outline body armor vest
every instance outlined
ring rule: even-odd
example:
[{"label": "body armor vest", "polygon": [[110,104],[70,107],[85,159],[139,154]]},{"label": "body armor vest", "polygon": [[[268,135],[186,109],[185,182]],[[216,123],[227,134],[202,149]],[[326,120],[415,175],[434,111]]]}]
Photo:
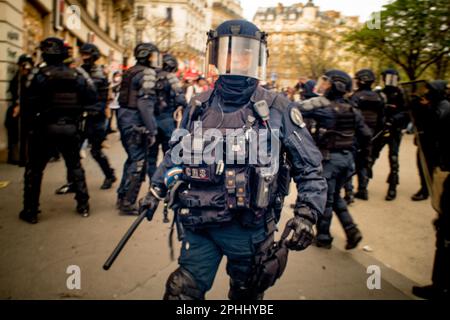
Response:
[{"label": "body armor vest", "polygon": [[319,148],[323,151],[335,151],[348,150],[352,149],[354,142],[356,122],[355,114],[351,105],[347,103],[340,103],[334,101],[326,108],[331,108],[334,114],[334,120],[335,118],[334,126],[330,128],[319,128],[316,133],[316,140]]},{"label": "body armor vest", "polygon": [[[275,185],[276,175],[265,178],[263,167],[256,163],[249,161],[250,142],[245,133],[252,132],[252,137],[256,137],[261,131],[262,125],[253,110],[252,103],[229,113],[223,113],[216,99],[211,104],[205,107],[203,112],[197,120],[201,120],[203,137],[208,129],[215,129],[222,134],[223,138],[222,144],[223,148],[211,149],[211,139],[196,137],[196,125],[193,121],[189,129],[193,137],[191,153],[194,158],[197,153],[203,153],[203,160],[198,164],[190,164],[194,161],[183,164],[183,179],[188,185],[178,193],[181,207],[179,214],[184,224],[189,226],[210,223],[218,223],[229,221],[235,216],[236,210],[248,212],[257,217],[262,217],[265,213],[270,202],[271,188]],[[213,150],[218,150],[223,153],[222,161],[205,161],[207,153],[219,160]],[[264,186],[264,180],[266,183],[267,199],[257,199],[258,189]],[[236,134],[234,139],[224,135],[232,130]],[[210,149],[211,153],[202,152]],[[235,160],[231,161],[230,156]]]},{"label": "body armor vest", "polygon": [[133,88],[132,83],[133,79],[140,73],[144,71],[146,68],[145,66],[137,65],[132,67],[123,74],[120,92],[119,99],[119,104],[121,107],[128,108],[137,109],[137,100],[139,91],[135,88]]},{"label": "body armor vest", "polygon": [[106,106],[109,96],[109,84],[106,76],[101,66],[93,66],[93,67],[90,73],[89,73],[92,79],[97,90],[97,91],[99,98],[99,102],[100,102]]},{"label": "body armor vest", "polygon": [[377,92],[373,91],[365,90],[355,92],[354,97],[363,116],[365,122],[370,129],[375,130],[378,124],[383,111],[383,100],[381,96]]},{"label": "body armor vest", "polygon": [[60,113],[65,111],[63,110],[81,111],[82,107],[80,100],[78,89],[78,80],[80,76],[76,70],[64,66],[62,67],[49,67],[43,70],[43,74],[47,77],[47,87],[48,89],[46,94],[48,95],[47,112],[51,114],[54,110]]},{"label": "body armor vest", "polygon": [[167,71],[161,71],[158,73],[156,86],[157,92],[157,105],[155,109],[155,115],[159,115],[165,113],[173,113],[175,110],[174,95],[172,95],[172,90],[167,78]]}]

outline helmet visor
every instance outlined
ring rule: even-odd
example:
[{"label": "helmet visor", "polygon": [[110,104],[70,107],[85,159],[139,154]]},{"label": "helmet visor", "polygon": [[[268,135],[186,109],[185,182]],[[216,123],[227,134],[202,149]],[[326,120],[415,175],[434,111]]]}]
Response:
[{"label": "helmet visor", "polygon": [[385,79],[384,81],[386,86],[394,86],[394,87],[398,86],[398,75],[394,74],[387,74],[385,75]]},{"label": "helmet visor", "polygon": [[159,52],[155,51],[152,51],[149,56],[149,58],[150,66],[154,68],[162,68],[162,56]]},{"label": "helmet visor", "polygon": [[254,78],[261,80],[265,80],[266,75],[267,55],[267,49],[266,44],[256,39],[237,36],[225,36],[212,40],[208,43],[207,52],[206,70],[209,76],[220,75],[236,75]]},{"label": "helmet visor", "polygon": [[328,77],[324,75],[325,76],[321,76],[317,81],[315,86],[313,90],[314,93],[320,96],[322,96],[330,89],[332,85],[331,81]]}]

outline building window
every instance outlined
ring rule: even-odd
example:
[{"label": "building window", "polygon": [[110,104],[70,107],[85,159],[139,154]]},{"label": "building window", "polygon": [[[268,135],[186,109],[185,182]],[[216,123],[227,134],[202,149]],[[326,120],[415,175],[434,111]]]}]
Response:
[{"label": "building window", "polygon": [[142,43],[143,39],[143,31],[141,30],[137,30],[136,33],[136,43]]},{"label": "building window", "polygon": [[139,20],[143,20],[144,18],[144,7],[142,6],[138,6],[137,9],[137,19]]},{"label": "building window", "polygon": [[169,7],[167,8],[166,9],[166,20],[170,22],[172,22],[172,18],[173,8]]}]

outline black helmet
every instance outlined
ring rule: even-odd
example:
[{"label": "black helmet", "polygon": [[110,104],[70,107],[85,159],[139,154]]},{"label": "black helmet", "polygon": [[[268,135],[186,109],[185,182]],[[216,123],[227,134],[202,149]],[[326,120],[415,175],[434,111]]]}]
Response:
[{"label": "black helmet", "polygon": [[86,43],[82,45],[80,49],[80,53],[83,54],[90,55],[90,61],[93,63],[99,59],[100,57],[100,52],[97,46],[91,43]]},{"label": "black helmet", "polygon": [[376,79],[375,75],[373,71],[369,69],[362,69],[355,73],[355,79],[357,80],[358,86],[371,86]]},{"label": "black helmet", "polygon": [[387,69],[382,72],[382,78],[385,85],[386,86],[390,86],[397,87],[400,80],[400,76],[398,71],[394,69]]},{"label": "black helmet", "polygon": [[62,62],[64,58],[67,54],[67,50],[64,44],[64,41],[58,38],[52,37],[43,40],[40,44],[39,49],[41,50],[44,61],[49,64],[60,62]]},{"label": "black helmet", "polygon": [[336,96],[341,96],[348,92],[351,92],[352,88],[352,80],[350,76],[345,72],[340,70],[334,69],[332,69],[325,72],[324,76],[326,80],[327,80],[332,84],[331,93]]},{"label": "black helmet", "polygon": [[264,80],[268,55],[267,44],[267,34],[263,32],[254,24],[245,20],[229,20],[219,25],[216,30],[212,30],[208,32],[206,68],[207,73],[215,73],[219,75],[235,75],[249,77],[257,79]]},{"label": "black helmet", "polygon": [[167,71],[168,72],[177,72],[178,70],[178,62],[176,58],[172,55],[168,53],[167,53],[163,55],[163,70]]},{"label": "black helmet", "polygon": [[28,63],[32,65],[33,63],[33,59],[31,55],[27,54],[24,54],[20,55],[17,63],[18,65],[22,65],[26,63]]},{"label": "black helmet", "polygon": [[142,64],[152,67],[156,68],[161,66],[161,58],[159,50],[157,46],[152,43],[141,43],[136,46],[136,47],[134,51],[135,58]]}]

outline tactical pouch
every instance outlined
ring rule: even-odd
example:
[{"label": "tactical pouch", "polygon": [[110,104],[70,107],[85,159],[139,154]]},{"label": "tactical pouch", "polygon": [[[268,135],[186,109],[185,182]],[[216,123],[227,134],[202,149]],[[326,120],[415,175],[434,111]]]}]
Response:
[{"label": "tactical pouch", "polygon": [[255,188],[253,193],[252,191],[253,197],[253,203],[256,208],[263,209],[267,208],[269,206],[272,192],[273,185],[275,180],[273,174],[271,174],[268,168],[262,167],[255,168],[254,182]]},{"label": "tactical pouch", "polygon": [[275,284],[275,283],[283,274],[287,264],[288,254],[288,250],[284,243],[286,238],[284,237],[278,242],[274,244],[273,235],[261,244],[256,254],[255,261],[254,275],[251,281],[251,285],[259,292],[263,292]]},{"label": "tactical pouch", "polygon": [[204,189],[187,189],[183,191],[178,193],[178,197],[181,208],[191,208],[193,209],[198,208],[207,209],[224,210],[226,206],[226,202],[224,192],[221,186],[219,187]]},{"label": "tactical pouch", "polygon": [[291,176],[290,172],[291,168],[289,164],[285,161],[280,167],[277,179],[277,193],[283,196],[287,196],[289,194],[290,188]]},{"label": "tactical pouch", "polygon": [[251,204],[250,182],[251,180],[251,167],[235,167],[233,168],[227,168],[225,171],[225,184],[227,199],[227,205],[228,209],[245,208],[250,208]]},{"label": "tactical pouch", "polygon": [[214,163],[209,165],[207,164],[201,164],[197,165],[191,164],[185,167],[183,171],[183,180],[187,182],[197,183],[204,184],[219,184],[223,179],[223,175],[215,173],[217,169],[217,165],[218,164]]}]

